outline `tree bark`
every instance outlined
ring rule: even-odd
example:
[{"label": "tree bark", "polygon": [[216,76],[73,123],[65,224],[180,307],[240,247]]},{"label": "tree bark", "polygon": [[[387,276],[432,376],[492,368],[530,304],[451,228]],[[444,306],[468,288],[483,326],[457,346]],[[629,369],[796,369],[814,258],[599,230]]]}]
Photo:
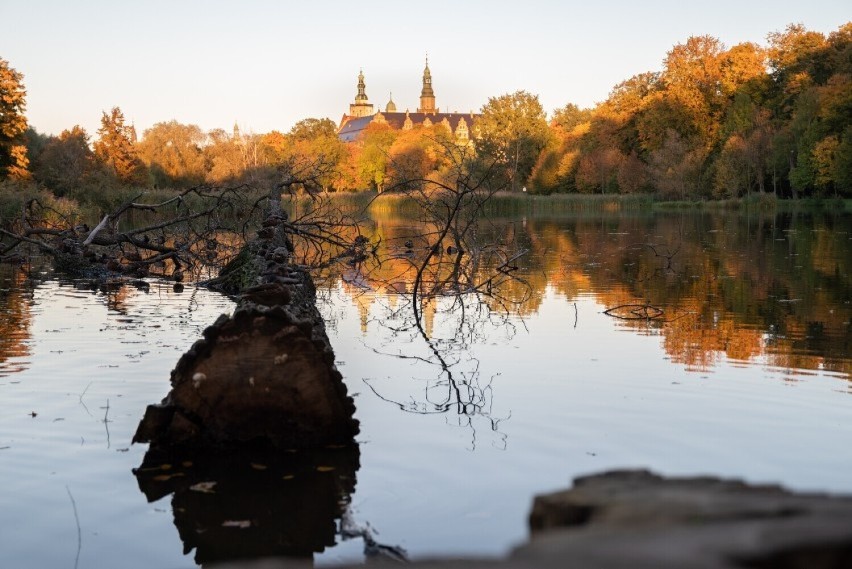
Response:
[{"label": "tree bark", "polygon": [[134,442],[148,442],[163,446],[214,447],[254,444],[279,448],[312,448],[353,443],[358,430],[358,421],[353,418],[355,406],[338,371],[322,318],[315,305],[315,287],[307,272],[289,262],[292,245],[283,227],[285,216],[272,212],[257,236],[210,286],[240,299],[232,316],[222,315],[179,361],[171,376],[172,389],[162,403],[149,406],[134,437]]}]

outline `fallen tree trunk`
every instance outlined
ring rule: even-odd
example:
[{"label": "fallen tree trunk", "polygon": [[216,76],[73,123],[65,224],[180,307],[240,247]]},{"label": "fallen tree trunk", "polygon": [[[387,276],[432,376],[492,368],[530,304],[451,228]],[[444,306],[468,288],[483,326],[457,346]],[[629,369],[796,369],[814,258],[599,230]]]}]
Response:
[{"label": "fallen tree trunk", "polygon": [[148,407],[133,440],[160,446],[214,447],[256,444],[281,448],[311,448],[352,443],[358,431],[358,421],[353,418],[355,406],[338,371],[322,318],[315,305],[315,289],[311,278],[305,270],[289,262],[292,245],[285,230],[286,218],[282,213],[273,213],[265,222],[256,239],[248,243],[238,257],[209,286],[239,298],[233,316],[221,316],[179,361],[171,376],[172,389],[162,403]]}]

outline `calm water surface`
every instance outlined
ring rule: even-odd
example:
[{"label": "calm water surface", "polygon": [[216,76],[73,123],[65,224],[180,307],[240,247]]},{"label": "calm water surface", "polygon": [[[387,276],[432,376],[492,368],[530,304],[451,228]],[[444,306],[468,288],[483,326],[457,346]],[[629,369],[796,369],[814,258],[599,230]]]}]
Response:
[{"label": "calm water surface", "polygon": [[[749,216],[672,213],[652,215],[495,219],[488,239],[515,239],[531,252],[518,264],[523,281],[500,290],[511,312],[494,310],[494,302],[467,298],[463,313],[447,299],[424,307],[424,324],[432,342],[413,331],[405,300],[395,293],[407,287],[403,258],[367,275],[351,271],[320,286],[321,307],[340,368],[355,398],[362,427],[357,485],[347,498],[354,521],[371,527],[380,543],[404,547],[412,557],[443,555],[500,555],[527,537],[526,518],[533,495],[567,486],[573,476],[614,468],[642,467],[668,474],[706,474],[780,483],[796,489],[852,493],[852,382],[852,216]],[[151,282],[149,291],[127,287],[109,294],[51,280],[37,281],[4,267],[0,293],[0,567],[195,567],[190,515],[192,507],[166,496],[149,504],[131,470],[141,464],[146,447],[129,443],[146,405],[166,395],[169,373],[178,358],[217,316],[232,309],[229,299],[190,286],[178,295],[167,285]],[[312,509],[268,486],[243,489],[243,502],[259,491],[281,509],[244,515],[250,519],[297,518]],[[338,538],[337,544],[314,556],[318,565],[363,559],[363,542]],[[374,229],[390,245],[412,230],[408,221],[377,219]],[[632,309],[604,312],[621,305],[648,305],[664,311],[655,319],[635,319]],[[220,539],[250,535],[239,527],[228,527]]]}]

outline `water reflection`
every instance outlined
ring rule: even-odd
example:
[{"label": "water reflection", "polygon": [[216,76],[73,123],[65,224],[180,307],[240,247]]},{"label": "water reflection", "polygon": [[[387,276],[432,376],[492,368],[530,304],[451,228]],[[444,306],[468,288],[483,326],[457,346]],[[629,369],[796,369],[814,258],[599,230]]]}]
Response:
[{"label": "water reflection", "polygon": [[[489,310],[463,314],[466,322],[507,312],[521,318],[538,312],[547,290],[555,290],[569,302],[581,296],[592,295],[604,309],[631,304],[650,306],[663,311],[662,317],[618,320],[617,325],[632,332],[661,336],[662,346],[673,362],[691,371],[707,372],[723,359],[795,370],[819,370],[833,372],[847,378],[852,372],[852,305],[852,215],[823,213],[790,213],[747,215],[731,212],[678,212],[662,214],[581,215],[557,218],[492,219],[479,230],[480,251],[492,243],[516,242],[530,253],[511,262],[518,267],[519,279],[505,279],[479,299]],[[371,303],[382,301],[390,307],[389,314],[399,314],[398,300],[411,293],[415,276],[409,256],[391,254],[381,265],[343,276],[344,288],[361,307],[363,331]],[[401,243],[417,231],[416,221],[384,215],[374,223],[375,235],[387,244]],[[485,281],[503,259],[478,256],[466,261],[474,280]],[[427,336],[432,336],[435,304],[423,306],[422,322]],[[462,305],[452,310],[463,313]]]},{"label": "water reflection", "polygon": [[0,265],[0,377],[26,370],[28,365],[26,358],[31,354],[28,342],[30,338],[32,290],[25,286],[26,282],[26,273],[15,266],[5,265]]},{"label": "water reflection", "polygon": [[230,560],[281,557],[312,559],[313,555],[336,543],[339,520],[346,510],[356,486],[356,473],[359,467],[359,448],[351,448],[282,452],[237,451],[225,453],[195,453],[171,454],[155,449],[147,452],[141,465],[134,470],[140,488],[150,503],[171,494],[174,522],[184,546],[184,555],[195,549],[194,561],[201,565]]},{"label": "water reflection", "polygon": [[[504,334],[513,335],[516,325],[507,317],[507,313],[498,313],[489,308],[483,294],[471,294],[419,300],[403,294],[394,295],[394,307],[385,306],[381,318],[373,322],[383,329],[381,345],[372,348],[378,353],[409,363],[417,370],[414,378],[420,385],[417,392],[401,395],[380,379],[365,379],[364,382],[374,395],[405,412],[424,415],[443,414],[457,427],[469,431],[469,450],[475,450],[478,442],[477,430],[482,428],[491,433],[493,446],[506,449],[507,436],[501,429],[503,422],[511,418],[511,413],[500,415],[494,413],[494,400],[493,377],[483,376],[480,360],[472,355],[470,351],[473,345],[488,338],[492,332],[499,329]],[[419,310],[412,310],[412,302],[419,302]]]}]

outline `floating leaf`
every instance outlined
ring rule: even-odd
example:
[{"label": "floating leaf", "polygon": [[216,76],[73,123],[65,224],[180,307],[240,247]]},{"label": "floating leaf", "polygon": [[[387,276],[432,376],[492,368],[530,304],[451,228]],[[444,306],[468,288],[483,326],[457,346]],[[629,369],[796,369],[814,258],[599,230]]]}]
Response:
[{"label": "floating leaf", "polygon": [[253,469],[262,471],[267,469],[268,467],[265,465],[257,463],[250,463],[250,464]]},{"label": "floating leaf", "polygon": [[222,523],[222,527],[233,527],[241,529],[247,528],[251,526],[251,520],[227,520]]},{"label": "floating leaf", "polygon": [[283,481],[284,480],[290,480],[295,478],[295,475],[291,474],[289,474],[282,476]]},{"label": "floating leaf", "polygon": [[192,461],[184,461],[180,464],[182,464],[182,466],[187,468],[192,466],[193,465]]},{"label": "floating leaf", "polygon": [[177,472],[179,473],[158,475],[153,477],[153,480],[158,481],[167,481],[171,479],[176,477],[180,477],[184,476],[184,473],[183,473]]},{"label": "floating leaf", "polygon": [[200,482],[190,486],[189,490],[205,493],[215,493],[214,488],[218,482],[212,481],[206,482]]},{"label": "floating leaf", "polygon": [[335,467],[331,466],[317,466],[316,469],[319,472],[327,472],[335,470]]}]

